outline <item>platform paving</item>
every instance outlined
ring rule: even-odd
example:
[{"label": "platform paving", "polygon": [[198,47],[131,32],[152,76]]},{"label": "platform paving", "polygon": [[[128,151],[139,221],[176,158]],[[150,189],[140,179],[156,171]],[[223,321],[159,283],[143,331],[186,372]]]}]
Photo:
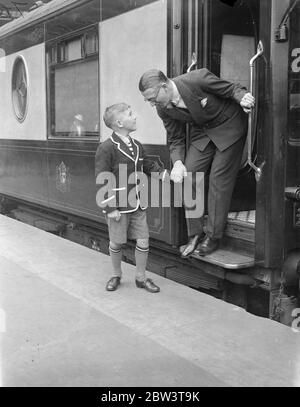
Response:
[{"label": "platform paving", "polygon": [[134,286],[134,266],[123,263],[123,279],[121,287],[115,292],[105,292],[105,284],[111,273],[110,258],[105,255],[6,217],[0,215],[0,313],[1,319],[0,332],[0,380],[2,386],[119,386],[123,387],[184,386],[208,387],[215,386],[300,386],[300,334],[279,323],[252,315],[242,309],[149,272],[149,276],[162,288],[160,294],[151,294]]}]

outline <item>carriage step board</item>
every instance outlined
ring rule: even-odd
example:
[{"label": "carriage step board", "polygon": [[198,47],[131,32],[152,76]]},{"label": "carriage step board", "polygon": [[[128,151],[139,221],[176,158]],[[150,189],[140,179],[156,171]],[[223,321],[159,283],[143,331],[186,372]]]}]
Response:
[{"label": "carriage step board", "polygon": [[211,255],[201,256],[195,251],[191,256],[196,259],[205,262],[227,269],[238,269],[249,268],[254,266],[255,262],[253,257],[247,255],[234,252],[221,248],[210,254]]}]

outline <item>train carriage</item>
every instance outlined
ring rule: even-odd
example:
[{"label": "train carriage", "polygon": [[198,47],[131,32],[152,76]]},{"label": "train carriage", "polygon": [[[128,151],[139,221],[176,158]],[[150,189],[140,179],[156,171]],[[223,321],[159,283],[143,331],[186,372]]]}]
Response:
[{"label": "train carriage", "polygon": [[[248,138],[221,248],[211,255],[201,258],[196,254],[189,260],[180,259],[177,248],[187,239],[182,207],[150,207],[148,212],[152,251],[149,268],[165,276],[243,306],[248,310],[287,323],[291,323],[291,309],[297,307],[296,299],[299,295],[300,246],[299,237],[300,218],[299,149],[300,63],[299,26],[300,4],[298,0],[247,0],[231,2],[214,0],[53,0],[0,28],[0,87],[1,91],[0,118],[2,125],[0,137],[0,192],[2,199],[1,209],[22,220],[80,242],[98,250],[106,250],[107,238],[105,220],[96,204],[95,195],[94,159],[97,146],[111,134],[105,127],[102,118],[105,106],[121,101],[129,103],[138,113],[138,130],[136,136],[145,146],[147,152],[167,168],[171,166],[165,130],[154,110],[145,103],[138,90],[138,81],[143,72],[152,67],[159,68],[171,77],[193,69],[206,67],[217,75],[234,82],[239,82],[251,89],[257,100],[256,107],[249,119]],[[124,256],[130,261],[132,256],[130,245]]]}]

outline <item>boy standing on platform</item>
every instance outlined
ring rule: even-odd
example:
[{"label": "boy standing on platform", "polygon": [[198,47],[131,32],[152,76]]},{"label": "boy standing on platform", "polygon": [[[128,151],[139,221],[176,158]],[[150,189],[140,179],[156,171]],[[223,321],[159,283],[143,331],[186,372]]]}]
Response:
[{"label": "boy standing on platform", "polygon": [[[160,291],[159,287],[155,285],[151,279],[146,278],[145,274],[149,248],[149,233],[145,208],[141,204],[138,180],[139,176],[143,171],[149,176],[152,172],[160,172],[164,169],[156,162],[145,156],[141,143],[130,137],[130,133],[137,129],[136,120],[136,115],[126,103],[119,103],[106,108],[103,118],[105,125],[114,131],[109,139],[100,144],[96,152],[95,165],[97,185],[104,188],[108,187],[105,196],[100,198],[99,190],[97,196],[97,203],[106,215],[110,239],[109,248],[113,269],[113,277],[107,282],[106,291],[115,291],[120,284],[122,275],[121,265],[122,255],[122,244],[127,243],[127,238],[136,240],[135,256],[136,264],[136,274],[135,283],[138,288],[143,288],[149,292],[156,293]],[[111,174],[112,185],[108,185],[110,176],[106,178],[105,174]],[[131,182],[127,183],[130,176]]]}]

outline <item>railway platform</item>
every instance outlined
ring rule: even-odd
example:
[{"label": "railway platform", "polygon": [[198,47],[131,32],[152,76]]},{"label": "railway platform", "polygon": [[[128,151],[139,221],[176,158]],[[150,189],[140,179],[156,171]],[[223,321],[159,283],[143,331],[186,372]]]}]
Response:
[{"label": "railway platform", "polygon": [[164,386],[223,387],[228,386],[283,387],[300,385],[300,333],[276,322],[249,314],[245,310],[159,276],[148,273],[161,288],[160,294],[151,294],[134,286],[134,266],[123,263],[123,278],[121,287],[115,292],[105,292],[105,285],[111,273],[110,258],[105,255],[4,216],[0,216],[0,309],[1,313],[0,354],[0,378],[2,387],[50,387],[54,386],[99,387],[147,387]]}]

